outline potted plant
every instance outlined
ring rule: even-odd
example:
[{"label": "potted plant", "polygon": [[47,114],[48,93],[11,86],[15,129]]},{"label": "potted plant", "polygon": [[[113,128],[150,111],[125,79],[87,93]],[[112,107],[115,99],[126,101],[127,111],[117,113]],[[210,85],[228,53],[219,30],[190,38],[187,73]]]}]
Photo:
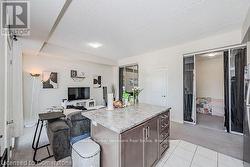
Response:
[{"label": "potted plant", "polygon": [[133,92],[134,104],[138,104],[139,102],[139,101],[138,97],[140,93],[143,89],[141,89],[138,87],[134,87],[132,90]]}]

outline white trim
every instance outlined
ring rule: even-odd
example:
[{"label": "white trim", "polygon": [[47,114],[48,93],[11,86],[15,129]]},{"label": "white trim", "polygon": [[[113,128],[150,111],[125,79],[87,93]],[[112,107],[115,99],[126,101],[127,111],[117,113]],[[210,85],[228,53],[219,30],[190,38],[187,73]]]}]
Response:
[{"label": "white trim", "polygon": [[[228,51],[228,63],[229,71],[228,69],[229,81],[230,79],[231,74],[230,71],[230,64],[231,50],[233,49],[237,49],[243,47],[247,47],[247,44],[237,44],[239,45],[234,45],[218,48],[213,49],[209,50],[200,51],[191,53],[183,54],[183,58],[188,57],[194,56],[194,86],[196,86],[196,81],[195,76],[196,72],[195,59],[197,55],[209,53],[214,52],[224,51]],[[228,86],[229,92],[229,133],[235,134],[242,135],[242,133],[235,132],[231,130],[231,92],[230,87],[231,89],[231,82],[229,82],[229,88]],[[191,122],[185,121],[183,122],[191,124],[196,125],[197,120],[196,119],[196,110],[195,112],[195,119],[194,117],[195,122]],[[193,91],[193,99],[196,99],[196,92]],[[195,87],[192,89],[195,90]],[[194,95],[195,92],[195,97]],[[196,105],[196,100],[195,103]],[[184,120],[184,118],[182,119]],[[183,95],[184,97],[184,94]],[[194,110],[194,107],[193,108]],[[183,111],[184,113],[184,110]]]},{"label": "white trim", "polygon": [[196,114],[197,110],[196,112],[196,102],[197,92],[196,87],[197,83],[196,72],[196,55],[194,55],[194,62],[193,77],[193,108],[192,106],[193,110],[193,114],[192,112],[193,117],[193,121],[196,126],[197,121]]},{"label": "white trim", "polygon": [[192,124],[190,125],[195,125],[197,124],[193,122],[183,121],[183,123]]},{"label": "white trim", "polygon": [[248,44],[240,44],[236,45],[233,45],[224,47],[218,48],[207,50],[194,52],[183,54],[184,57],[189,57],[193,55],[195,55],[195,56],[200,54],[204,54],[208,53],[215,52],[223,51],[233,49],[244,47],[248,46],[246,45]]},{"label": "white trim", "polygon": [[229,48],[228,53],[228,87],[229,95],[228,93],[229,97],[229,104],[228,108],[229,112],[228,110],[229,114],[229,133],[232,133],[231,128],[231,83],[230,79],[231,73],[230,67],[231,61],[230,59],[232,57],[230,56],[231,54],[231,50]]},{"label": "white trim", "polygon": [[134,63],[130,64],[126,64],[118,67],[121,68],[129,66],[135,66],[135,65],[139,66],[138,63]]},{"label": "white trim", "polygon": [[231,134],[239,135],[243,136],[243,133],[236,132],[234,131],[230,131]]},{"label": "white trim", "polygon": [[[192,113],[191,117],[193,120],[192,122],[186,121],[184,121],[184,117],[183,116],[183,121],[186,123],[189,123],[193,125],[196,125],[196,121],[197,123],[196,118],[196,85],[195,70],[195,56],[194,54],[192,55],[182,57],[184,58],[189,57],[193,57],[193,62],[194,66],[193,71],[193,93],[192,108]],[[183,100],[184,98],[184,89],[183,90]],[[184,69],[183,70],[183,79],[184,77]],[[183,109],[183,114],[184,116],[184,107]],[[183,68],[184,68],[184,64],[183,64]],[[184,63],[184,59],[183,62]],[[184,88],[184,84],[183,87]],[[183,102],[184,104],[184,101]]]}]

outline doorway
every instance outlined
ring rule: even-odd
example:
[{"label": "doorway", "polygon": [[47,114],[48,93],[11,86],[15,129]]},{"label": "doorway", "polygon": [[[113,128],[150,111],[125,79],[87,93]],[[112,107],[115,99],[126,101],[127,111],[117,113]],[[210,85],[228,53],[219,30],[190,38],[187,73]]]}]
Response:
[{"label": "doorway", "polygon": [[119,100],[122,100],[123,94],[124,90],[125,91],[130,94],[133,95],[133,89],[136,87],[138,87],[139,69],[138,65],[136,64],[132,64],[134,65],[130,65],[119,67]]},{"label": "doorway", "polygon": [[224,69],[223,52],[212,52],[214,53],[209,53],[196,55],[195,70],[196,68],[196,109],[197,125],[218,130],[225,130],[224,123],[225,118],[224,103]]},{"label": "doorway", "polygon": [[183,59],[183,99],[184,105],[183,110],[184,122],[203,126],[219,130],[225,130],[231,133],[242,134],[243,130],[244,95],[244,70],[246,63],[246,46],[244,45],[226,48],[225,48],[185,55]]}]

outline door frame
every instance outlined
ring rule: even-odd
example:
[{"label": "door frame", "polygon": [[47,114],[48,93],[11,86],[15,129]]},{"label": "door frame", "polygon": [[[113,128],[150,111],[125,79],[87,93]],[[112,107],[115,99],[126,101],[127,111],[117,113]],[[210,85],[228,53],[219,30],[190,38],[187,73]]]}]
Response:
[{"label": "door frame", "polygon": [[[139,88],[139,64],[137,63],[131,63],[133,64],[128,64],[119,66],[118,69],[118,76],[119,74],[118,79],[118,99],[121,100],[122,100],[123,87],[124,83],[120,81],[124,79],[122,75],[121,77],[120,69],[124,68],[124,71],[126,67],[133,66],[137,66],[138,74],[137,72],[138,86]],[[135,86],[134,82],[133,84],[133,88]]]},{"label": "door frame", "polygon": [[[231,82],[229,82],[229,108],[228,106],[229,110],[229,133],[230,133],[243,136],[244,129],[242,133],[234,131],[233,132],[231,125],[232,127],[232,121],[231,116],[232,118],[231,107]],[[230,58],[231,54],[231,50],[235,49],[239,49],[243,47],[246,48],[247,48],[247,44],[244,45],[246,46],[236,47],[235,47],[228,49],[228,68],[229,66],[228,74],[229,78],[228,76],[229,79],[231,75],[230,64],[231,66],[231,58],[230,60],[231,56]],[[247,58],[247,50],[246,52],[246,60]],[[244,118],[243,116],[243,120],[244,122]],[[246,63],[247,65],[247,62]]]},{"label": "door frame", "polygon": [[[244,47],[248,47],[247,46],[246,42],[245,44],[232,45],[224,47],[220,47],[218,48],[201,51],[194,52],[183,54],[183,58],[186,57],[194,56],[194,86],[195,86],[193,90],[195,90],[194,92],[194,96],[193,103],[194,101],[193,105],[194,107],[195,105],[195,111],[193,106],[193,108],[194,113],[195,117],[194,116],[195,121],[193,122],[184,121],[185,124],[186,123],[193,124],[195,125],[197,121],[196,112],[196,68],[195,69],[196,65],[196,56],[202,54],[207,54],[207,53],[228,51],[228,65],[230,68],[230,61],[231,49],[235,49]],[[241,133],[235,132],[231,130],[231,88],[231,82],[229,82],[229,87],[228,85],[229,93],[229,133],[240,135],[244,135]],[[230,70],[229,68],[228,73],[229,79],[230,77]],[[184,113],[184,109],[183,107],[183,111]],[[184,118],[182,119],[184,120]]]}]

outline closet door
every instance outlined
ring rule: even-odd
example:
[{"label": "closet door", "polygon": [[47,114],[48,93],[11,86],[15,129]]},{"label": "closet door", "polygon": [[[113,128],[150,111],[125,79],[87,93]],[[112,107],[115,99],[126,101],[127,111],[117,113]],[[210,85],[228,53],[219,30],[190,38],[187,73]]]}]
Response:
[{"label": "closet door", "polygon": [[195,103],[196,99],[195,94],[195,57],[193,54],[192,56],[188,56],[183,58],[183,97],[184,105],[183,103],[184,109],[184,121],[186,122],[195,123],[196,121],[195,119],[196,115],[194,114],[196,114],[195,109],[196,111]]},{"label": "closet door", "polygon": [[243,123],[244,103],[244,70],[246,63],[246,48],[238,48],[236,49],[231,49],[230,52],[230,71],[229,76],[230,90],[229,88],[230,94],[230,103],[229,107],[230,113],[230,131],[232,132],[243,133]]}]

